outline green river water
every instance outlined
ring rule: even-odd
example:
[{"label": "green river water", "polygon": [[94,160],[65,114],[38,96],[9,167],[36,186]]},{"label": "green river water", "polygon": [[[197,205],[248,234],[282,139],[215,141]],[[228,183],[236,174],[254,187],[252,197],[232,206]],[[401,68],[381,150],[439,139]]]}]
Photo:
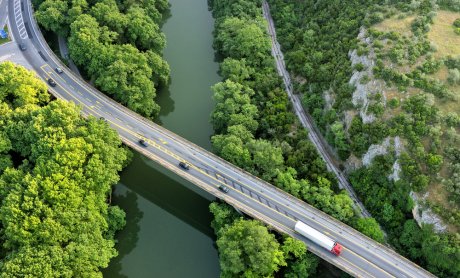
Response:
[{"label": "green river water", "polygon": [[[105,277],[131,277],[135,278],[152,277],[219,277],[218,255],[214,245],[214,235],[210,225],[212,217],[207,208],[214,197],[199,189],[194,185],[171,173],[155,163],[136,153],[131,164],[121,174],[121,181],[115,188],[112,202],[126,211],[127,226],[117,235],[119,256],[112,260],[108,268],[103,271]],[[218,64],[215,60],[212,44],[213,19],[207,7],[207,0],[171,0],[171,14],[162,28],[168,43],[163,55],[171,67],[171,83],[168,89],[158,92],[158,102],[161,107],[160,121],[163,126],[206,149],[210,149],[210,137],[213,128],[209,122],[211,112],[214,105],[210,86],[220,81],[218,74]]]}]

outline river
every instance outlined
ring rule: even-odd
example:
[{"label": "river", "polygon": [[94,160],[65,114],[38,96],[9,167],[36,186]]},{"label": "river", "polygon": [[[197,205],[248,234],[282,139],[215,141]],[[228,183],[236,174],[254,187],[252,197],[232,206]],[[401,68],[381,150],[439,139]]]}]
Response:
[{"label": "river", "polygon": [[[215,198],[179,177],[172,174],[157,164],[136,153],[132,162],[121,174],[121,179],[115,188],[112,202],[126,211],[127,225],[117,236],[118,243],[116,247],[120,255],[112,260],[108,268],[103,271],[104,277],[134,277],[138,278],[149,277],[219,277],[218,255],[214,243],[215,238],[210,225],[212,218],[207,206]],[[163,54],[171,68],[171,84],[168,88],[159,92],[157,100],[162,109],[159,120],[164,127],[207,149],[211,148],[210,139],[212,127],[209,121],[214,104],[212,100],[210,86],[220,81],[218,74],[218,64],[215,60],[212,44],[213,39],[212,34],[214,21],[207,7],[207,0],[171,0],[171,14],[162,28],[167,40],[167,46]]]}]

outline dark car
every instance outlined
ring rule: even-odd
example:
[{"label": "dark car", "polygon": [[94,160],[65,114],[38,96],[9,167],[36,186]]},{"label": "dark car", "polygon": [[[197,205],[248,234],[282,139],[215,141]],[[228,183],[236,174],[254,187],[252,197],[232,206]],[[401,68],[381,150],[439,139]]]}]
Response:
[{"label": "dark car", "polygon": [[145,147],[149,146],[148,145],[146,141],[142,139],[141,139],[137,142],[139,142],[139,144]]},{"label": "dark car", "polygon": [[99,117],[99,119],[103,121],[108,121],[103,117]]},{"label": "dark car", "polygon": [[62,68],[58,67],[55,68],[56,73],[60,74],[64,72],[63,71]]},{"label": "dark car", "polygon": [[223,185],[219,185],[219,190],[220,190],[225,193],[228,193],[229,192],[229,188]]},{"label": "dark car", "polygon": [[51,87],[55,87],[57,85],[55,81],[53,79],[49,78],[47,82],[48,82],[48,83]]},{"label": "dark car", "polygon": [[27,47],[25,43],[19,43],[18,45],[21,51],[23,51],[27,50]]},{"label": "dark car", "polygon": [[185,170],[189,170],[190,168],[189,164],[188,164],[185,162],[181,161],[180,163],[179,161],[179,166]]}]

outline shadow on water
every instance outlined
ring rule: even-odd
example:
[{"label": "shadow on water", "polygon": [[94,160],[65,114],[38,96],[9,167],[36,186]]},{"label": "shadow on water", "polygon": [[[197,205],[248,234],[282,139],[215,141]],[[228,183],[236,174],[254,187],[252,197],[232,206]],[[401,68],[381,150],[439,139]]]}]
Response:
[{"label": "shadow on water", "polygon": [[130,183],[124,183],[128,188],[181,220],[214,240],[214,233],[210,225],[212,217],[208,207],[213,197],[207,193],[198,188],[194,185],[171,172],[165,169],[160,165],[141,155],[135,153],[136,158],[126,170],[124,176]]},{"label": "shadow on water", "polygon": [[161,117],[164,117],[168,115],[175,110],[175,103],[171,96],[170,88],[169,84],[171,84],[172,82],[172,78],[174,77],[170,77],[170,79],[167,86],[162,86],[162,87],[158,89],[157,94],[157,99],[155,100],[158,104],[159,100],[158,97],[161,96],[160,107],[161,105],[160,114],[160,118],[159,116],[155,122],[162,126]]},{"label": "shadow on water", "polygon": [[115,246],[119,254],[120,255],[111,260],[110,264],[111,272],[113,273],[117,273],[117,277],[122,278],[127,278],[128,276],[121,274],[122,268],[121,262],[125,255],[129,254],[132,250],[136,248],[139,238],[138,236],[140,229],[139,223],[143,216],[143,212],[139,209],[138,202],[138,195],[133,192],[127,191],[123,194],[117,194],[117,192],[113,192],[117,195],[113,204],[114,205],[124,203],[128,203],[131,205],[123,208],[126,214],[126,224],[123,230],[117,234],[117,238],[123,239],[117,241],[116,246]]},{"label": "shadow on water", "polygon": [[[120,206],[126,213],[126,227],[115,236],[118,240],[116,245],[119,255],[110,262],[109,268],[103,270],[104,276],[120,278],[135,277],[150,277],[145,273],[150,271],[159,275],[169,275],[169,277],[180,277],[189,270],[190,277],[198,277],[203,274],[209,275],[218,271],[217,264],[213,260],[208,267],[202,259],[195,260],[197,265],[186,265],[190,255],[197,252],[197,256],[203,258],[203,252],[209,258],[214,258],[216,250],[213,244],[215,236],[210,225],[212,216],[209,210],[209,204],[215,198],[206,192],[138,153],[134,153],[132,161],[128,167],[122,172],[120,183],[115,186],[111,204]],[[151,264],[156,269],[149,269],[150,260],[161,261],[161,257],[172,257],[177,258],[176,264],[195,268],[188,270],[184,268],[181,275],[170,269],[172,265],[167,265],[156,262]],[[176,240],[183,249],[183,257],[177,257],[173,247]],[[196,244],[180,244],[181,240],[192,241]],[[172,233],[164,231],[171,228],[176,230]],[[211,245],[201,248],[198,243]],[[181,230],[176,229],[183,226]],[[163,250],[171,247],[172,249]]]}]

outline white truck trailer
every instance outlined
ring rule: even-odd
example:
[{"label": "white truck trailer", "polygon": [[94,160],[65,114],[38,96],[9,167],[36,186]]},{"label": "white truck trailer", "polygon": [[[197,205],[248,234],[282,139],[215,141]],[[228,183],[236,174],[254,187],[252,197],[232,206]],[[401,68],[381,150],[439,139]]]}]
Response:
[{"label": "white truck trailer", "polygon": [[334,240],[313,228],[300,221],[297,221],[295,225],[295,231],[303,236],[307,238],[316,244],[328,250],[332,253],[337,256],[339,256],[342,250],[342,246]]}]

